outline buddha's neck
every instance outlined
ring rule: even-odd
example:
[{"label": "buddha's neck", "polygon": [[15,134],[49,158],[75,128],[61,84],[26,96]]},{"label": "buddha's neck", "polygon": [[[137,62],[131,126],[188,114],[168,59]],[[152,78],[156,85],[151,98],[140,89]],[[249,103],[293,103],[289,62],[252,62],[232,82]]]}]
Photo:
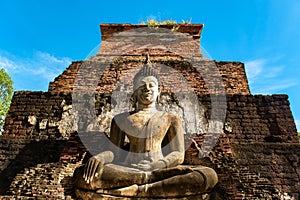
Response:
[{"label": "buddha's neck", "polygon": [[157,110],[155,104],[155,103],[153,104],[146,105],[140,104],[138,105],[137,110],[139,112],[148,112],[150,113],[157,112]]}]

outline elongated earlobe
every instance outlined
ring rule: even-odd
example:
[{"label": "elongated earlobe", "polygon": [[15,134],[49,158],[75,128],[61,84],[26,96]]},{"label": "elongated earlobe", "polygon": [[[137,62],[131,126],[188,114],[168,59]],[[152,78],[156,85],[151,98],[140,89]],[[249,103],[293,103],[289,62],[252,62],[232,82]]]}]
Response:
[{"label": "elongated earlobe", "polygon": [[160,92],[156,100],[157,105],[158,104],[160,103]]},{"label": "elongated earlobe", "polygon": [[137,107],[137,101],[136,92],[134,92],[131,96],[130,100],[130,104],[131,106],[130,110],[135,110]]}]

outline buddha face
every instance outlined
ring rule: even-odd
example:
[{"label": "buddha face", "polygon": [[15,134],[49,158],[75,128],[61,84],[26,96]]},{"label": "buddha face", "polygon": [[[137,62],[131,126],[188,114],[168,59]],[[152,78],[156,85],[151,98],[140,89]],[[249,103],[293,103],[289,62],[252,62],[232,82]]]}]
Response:
[{"label": "buddha face", "polygon": [[159,94],[158,81],[154,76],[148,76],[146,77],[142,77],[137,83],[137,88],[135,92],[138,104],[141,105],[149,105],[155,103],[157,98]]}]

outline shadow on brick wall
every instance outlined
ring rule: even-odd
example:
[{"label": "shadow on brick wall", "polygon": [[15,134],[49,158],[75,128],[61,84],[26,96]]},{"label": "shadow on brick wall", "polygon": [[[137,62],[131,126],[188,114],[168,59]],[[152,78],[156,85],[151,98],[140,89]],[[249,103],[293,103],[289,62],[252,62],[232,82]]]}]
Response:
[{"label": "shadow on brick wall", "polygon": [[61,154],[68,141],[54,141],[48,140],[46,141],[32,141],[27,144],[22,148],[16,145],[10,145],[9,149],[11,150],[15,149],[14,152],[18,152],[15,159],[13,154],[8,156],[8,160],[12,160],[0,173],[0,195],[5,195],[8,191],[11,184],[17,174],[24,171],[25,168],[35,167],[38,164],[43,164],[48,163],[59,162]]}]

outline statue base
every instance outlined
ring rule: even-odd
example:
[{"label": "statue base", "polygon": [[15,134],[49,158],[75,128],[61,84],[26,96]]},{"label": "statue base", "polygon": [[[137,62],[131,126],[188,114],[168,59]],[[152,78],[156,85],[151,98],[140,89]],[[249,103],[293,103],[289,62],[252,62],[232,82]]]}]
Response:
[{"label": "statue base", "polygon": [[146,197],[132,197],[116,196],[105,194],[101,194],[94,192],[77,189],[75,189],[75,193],[77,198],[79,199],[86,200],[156,200],[161,199],[161,200],[165,199],[170,200],[196,200],[194,199],[201,200],[207,200],[211,199],[209,194],[205,194],[189,196],[179,197],[150,197],[152,196]]}]

